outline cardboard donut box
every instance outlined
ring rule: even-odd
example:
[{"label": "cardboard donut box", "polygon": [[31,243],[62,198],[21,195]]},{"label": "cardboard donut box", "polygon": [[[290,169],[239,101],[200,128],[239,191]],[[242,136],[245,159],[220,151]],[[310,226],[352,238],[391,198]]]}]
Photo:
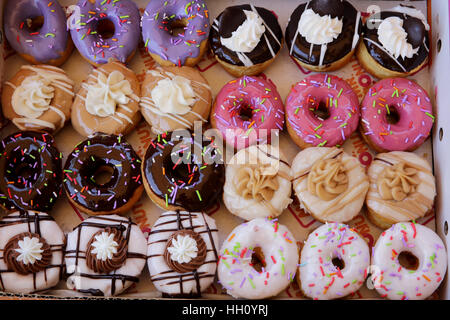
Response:
[{"label": "cardboard donut box", "polygon": [[[440,0],[394,1],[381,1],[351,0],[352,4],[366,16],[369,11],[392,8],[400,3],[412,5],[426,13],[431,28],[430,35],[431,44],[429,62],[427,66],[411,77],[427,90],[432,101],[436,118],[431,137],[415,152],[424,157],[433,165],[437,186],[437,194],[433,213],[416,221],[436,231],[446,244],[448,239],[448,222],[450,218],[450,153],[447,149],[450,145],[450,135],[447,131],[450,126],[450,110],[447,105],[450,100],[450,28],[449,23],[450,1]],[[261,76],[270,79],[276,86],[284,101],[292,85],[306,77],[310,72],[300,67],[289,55],[285,44],[275,61]],[[226,6],[249,3],[274,11],[278,17],[280,25],[284,33],[290,15],[298,5],[307,0],[286,0],[274,2],[269,0],[206,0],[211,22]],[[295,200],[279,218],[279,222],[288,226],[300,246],[305,239],[308,233],[321,225],[301,209]],[[354,57],[344,68],[331,73],[341,77],[351,85],[361,101],[367,91],[377,80],[368,74]],[[3,0],[0,4],[0,47],[2,55],[0,62],[1,84],[14,75],[26,62],[15,53],[8,44],[3,34],[3,7],[6,2],[15,0]],[[35,294],[15,294],[0,292],[0,299],[92,299],[96,298],[68,289],[64,278],[55,288]],[[163,211],[154,205],[145,193],[128,214],[147,236],[153,224]],[[212,88],[213,99],[225,83],[233,79],[216,61],[209,51],[196,68],[203,74]],[[66,234],[88,216],[72,207],[65,196],[61,196],[50,213]],[[161,299],[163,295],[152,285],[146,265],[138,282],[115,299]],[[233,228],[244,221],[229,213],[221,201],[207,213],[216,220],[219,231],[219,247]],[[75,82],[75,93],[80,88],[80,84],[93,67],[83,59],[75,48],[73,53],[62,67]],[[358,132],[354,133],[346,142],[343,147],[345,151],[360,159],[361,163],[367,165],[372,160],[375,153],[363,141]],[[126,137],[141,158],[154,136],[146,122],[142,120],[135,130]],[[63,163],[76,144],[84,139],[68,123],[55,137],[57,145],[64,156]],[[373,246],[382,231],[369,222],[363,209],[362,213],[348,224],[355,229]],[[146,51],[142,40],[138,51],[128,65],[142,81],[146,71],[155,67],[156,63]],[[290,162],[300,150],[291,140],[285,129],[280,135],[280,146]],[[216,280],[201,297],[204,299],[232,299]],[[346,299],[380,299],[379,295],[367,284]],[[274,299],[304,299],[295,281]],[[450,295],[447,275],[439,288],[430,299],[448,299]],[[0,133],[2,138],[17,130],[11,122]],[[58,0],[65,9],[76,4],[76,0]],[[135,0],[142,13],[149,0]]]}]

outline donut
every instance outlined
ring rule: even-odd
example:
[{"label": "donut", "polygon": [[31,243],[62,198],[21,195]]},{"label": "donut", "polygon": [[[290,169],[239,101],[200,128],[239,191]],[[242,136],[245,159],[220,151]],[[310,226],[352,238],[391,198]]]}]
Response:
[{"label": "donut", "polygon": [[0,206],[8,211],[25,210],[38,210],[44,212],[49,212],[53,207],[61,192],[62,178],[62,155],[56,147],[54,138],[50,134],[28,131],[13,133],[2,140],[0,146],[0,178]]},{"label": "donut", "polygon": [[136,52],[140,38],[140,16],[139,9],[133,0],[120,0],[120,4],[115,1],[93,0],[79,0],[77,4],[80,12],[75,11],[69,19],[72,24],[70,31],[73,41],[81,56],[94,66],[98,66],[110,62],[110,60],[117,60],[123,63],[129,62]]},{"label": "donut", "polygon": [[58,1],[44,0],[17,0],[13,1],[7,1],[4,10],[4,29],[5,35],[11,47],[24,59],[33,64],[46,64],[56,66],[60,66],[65,62],[72,52],[74,46],[66,26],[66,14]]},{"label": "donut", "polygon": [[275,59],[282,47],[283,41],[283,34],[276,15],[270,10],[250,4],[245,4],[227,7],[213,22],[209,38],[212,51],[216,59],[224,68],[227,72],[236,77],[256,75],[265,70]]},{"label": "donut", "polygon": [[370,254],[369,247],[365,240],[354,230],[347,225],[335,222],[322,225],[310,233],[302,248],[300,258],[300,265],[297,280],[303,294],[315,300],[329,300],[342,298],[357,291],[364,283],[370,263]]},{"label": "donut", "polygon": [[117,135],[121,134],[125,135],[131,132],[141,119],[141,115],[139,111],[140,91],[140,85],[134,72],[121,63],[116,61],[112,61],[94,70],[82,84],[76,96],[72,106],[71,119],[73,127],[77,132],[86,137],[98,132]]},{"label": "donut", "polygon": [[214,219],[202,212],[177,211],[165,211],[156,221],[152,228],[148,239],[147,256],[147,262],[151,280],[155,287],[167,297],[181,297],[188,298],[200,297],[202,292],[206,290],[214,281],[216,273],[218,258],[218,253],[216,247],[219,240],[218,231]]},{"label": "donut", "polygon": [[122,136],[109,135],[98,133],[90,138],[79,143],[69,155],[64,166],[64,176],[63,185],[69,201],[76,207],[87,214],[92,215],[122,214],[130,210],[134,203],[139,200],[143,190],[140,168],[141,161],[131,146]]},{"label": "donut", "polygon": [[359,128],[362,136],[372,149],[378,152],[399,151],[415,151],[429,136],[435,119],[431,102],[427,92],[419,85],[411,80],[400,78],[395,78],[391,79],[385,79],[378,82],[370,88],[362,102],[361,107],[361,122]]},{"label": "donut", "polygon": [[375,77],[380,78],[405,77],[413,74],[417,72],[427,63],[430,45],[428,32],[430,28],[423,13],[412,6],[400,5],[386,11],[379,12],[367,18],[366,23],[363,28],[364,36],[357,50],[356,55],[362,67]]},{"label": "donut", "polygon": [[[198,138],[190,135],[186,136],[176,131],[172,133],[163,133],[151,142],[145,154],[141,168],[145,189],[150,199],[158,206],[164,210],[186,210],[192,212],[203,212],[216,204],[222,193],[225,176],[225,171],[222,158],[212,143],[197,141]],[[174,157],[178,155],[178,160]]]},{"label": "donut", "polygon": [[202,58],[208,47],[208,38],[210,30],[210,25],[208,11],[206,4],[203,0],[187,0],[175,1],[153,0],[148,3],[142,18],[142,36],[146,49],[155,61],[162,66],[195,66]]},{"label": "donut", "polygon": [[366,199],[366,206],[368,210],[368,217],[373,223],[381,228],[386,229],[393,224],[400,222],[405,222],[418,219],[428,214],[432,211],[436,194],[436,184],[431,165],[423,158],[413,153],[407,152],[393,151],[395,152],[383,153],[377,154],[370,166],[368,172],[370,187]]},{"label": "donut", "polygon": [[269,145],[255,145],[239,151],[235,154],[227,164],[223,197],[223,201],[229,212],[246,220],[251,220],[255,218],[276,217],[280,215],[292,201],[291,197],[291,189],[292,189],[289,164],[287,163],[283,154],[273,146]]},{"label": "donut", "polygon": [[305,149],[297,154],[292,163],[291,170],[291,176],[293,180],[293,188],[302,208],[305,212],[310,214],[317,220],[324,222],[347,222],[351,220],[359,214],[363,206],[369,186],[369,180],[365,172],[365,168],[361,164],[358,159],[348,154],[341,149],[335,147],[331,148],[323,147],[314,147]]},{"label": "donut", "polygon": [[245,76],[229,81],[220,91],[216,97],[210,119],[212,127],[219,130],[227,144],[238,150],[242,149],[254,144],[259,144],[270,143],[272,134],[277,134],[283,130],[284,122],[284,106],[281,98],[276,88],[272,83],[261,78],[249,76]]},{"label": "donut", "polygon": [[444,243],[436,233],[427,227],[416,223],[397,223],[381,234],[373,249],[372,260],[371,280],[375,288],[381,297],[393,300],[420,300],[425,299],[435,292],[444,278],[447,270],[447,254]]},{"label": "donut", "polygon": [[294,237],[287,227],[281,224],[275,219],[257,218],[238,226],[227,236],[221,248],[218,266],[218,279],[223,288],[234,298],[255,299],[263,299],[276,296],[294,280],[299,259],[298,248]]},{"label": "donut", "polygon": [[112,296],[120,294],[134,283],[139,282],[139,277],[145,266],[146,256],[146,240],[144,235],[137,225],[128,218],[116,215],[89,217],[67,234],[67,245],[65,253],[65,263],[68,277],[66,282],[69,289],[73,289],[84,294],[96,296]]},{"label": "donut", "polygon": [[285,41],[291,57],[301,66],[309,70],[319,72],[333,71],[341,68],[350,61],[358,45],[362,31],[361,13],[348,1],[330,0],[311,0],[298,6],[291,15],[285,33]]},{"label": "donut", "polygon": [[145,120],[151,125],[151,129],[154,133],[159,134],[166,132],[171,132],[177,129],[193,129],[195,121],[201,121],[206,124],[210,112],[212,99],[211,89],[207,81],[197,69],[184,66],[182,67],[165,67],[147,71],[141,87],[141,103],[140,101],[141,112]]},{"label": "donut", "polygon": [[64,70],[50,65],[23,65],[15,75],[10,80],[5,82],[2,94],[2,110],[5,117],[13,122],[13,124],[21,130],[45,131],[54,134],[64,127],[70,118],[71,112],[71,108],[74,96],[73,88],[74,82],[69,78]]},{"label": "donut", "polygon": [[65,235],[53,218],[47,214],[42,212],[24,210],[11,213],[3,217],[0,221],[0,249],[2,253],[2,259],[0,259],[0,290],[20,294],[25,294],[39,292],[54,287],[62,279],[64,271],[64,259]]},{"label": "donut", "polygon": [[333,75],[325,74],[315,74],[307,77],[293,86],[286,100],[286,124],[288,132],[292,139],[301,149],[316,146],[323,146],[327,147],[340,146],[345,142],[358,127],[360,117],[359,104],[359,100],[356,94],[346,81]]}]

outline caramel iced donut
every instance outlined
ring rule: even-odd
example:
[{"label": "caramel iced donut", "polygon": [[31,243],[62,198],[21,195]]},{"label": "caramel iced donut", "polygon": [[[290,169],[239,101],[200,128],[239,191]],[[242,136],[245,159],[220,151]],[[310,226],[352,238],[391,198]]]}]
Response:
[{"label": "caramel iced donut", "polygon": [[53,287],[62,279],[64,267],[64,256],[65,238],[64,234],[52,217],[45,213],[34,211],[18,211],[5,216],[0,222],[0,250],[2,254],[0,261],[0,287],[2,291],[24,294],[42,291]]},{"label": "caramel iced donut", "polygon": [[365,172],[364,168],[360,163],[357,158],[350,156],[341,149],[335,147],[331,148],[323,147],[312,147],[302,151],[294,158],[291,169],[291,176],[293,179],[293,188],[300,202],[300,206],[317,220],[324,222],[330,221],[335,222],[346,222],[352,220],[355,216],[359,214],[364,202],[369,185],[369,180]]},{"label": "caramel iced donut", "polygon": [[177,211],[165,211],[154,224],[148,239],[147,259],[151,280],[158,290],[162,292],[163,296],[176,297],[199,297],[214,281],[217,266],[218,256],[216,247],[218,242],[218,231],[214,219],[202,212]]},{"label": "caramel iced donut", "polygon": [[284,160],[284,156],[278,152],[276,148],[270,145],[255,145],[237,152],[226,166],[225,181],[223,199],[225,205],[230,212],[246,220],[250,220],[255,218],[274,217],[279,216],[287,206],[293,201],[290,197],[291,193],[290,165]]},{"label": "caramel iced donut", "polygon": [[367,269],[370,263],[370,253],[369,248],[365,240],[354,230],[345,224],[335,223],[323,225],[311,232],[304,244],[301,252],[299,273],[297,278],[299,286],[306,296],[315,300],[323,300],[338,299],[355,292],[363,285],[367,275]]},{"label": "caramel iced donut", "polygon": [[140,228],[128,218],[115,215],[109,216],[97,216],[84,220],[67,235],[67,246],[65,256],[65,263],[68,276],[67,285],[69,289],[74,289],[80,292],[96,296],[109,296],[118,295],[134,283],[139,282],[138,278],[145,266],[146,252],[146,240]]},{"label": "caramel iced donut", "polygon": [[153,70],[148,70],[141,88],[141,112],[145,119],[151,126],[152,131],[157,134],[165,132],[171,132],[177,129],[192,129],[194,121],[201,121],[206,123],[210,113],[212,97],[210,88],[207,81],[198,70],[190,67],[182,66],[184,67],[167,67],[163,68],[159,67]]},{"label": "caramel iced donut", "polygon": [[385,229],[390,227],[393,223],[415,220],[428,214],[432,209],[436,192],[435,178],[434,178],[430,164],[424,159],[413,153],[396,151],[394,152],[377,154],[368,170],[370,185],[366,200],[366,205],[368,209],[368,216],[372,222],[381,228]]},{"label": "caramel iced donut", "polygon": [[299,259],[298,247],[292,234],[287,227],[278,223],[278,221],[261,218],[257,218],[238,226],[228,235],[221,248],[218,269],[218,276],[220,284],[226,289],[228,294],[235,298],[256,299],[263,299],[276,296],[294,280]]},{"label": "caramel iced donut", "polygon": [[121,134],[126,135],[136,126],[140,119],[139,104],[140,86],[135,73],[120,62],[114,61],[103,65],[100,68],[94,69],[87,79],[82,84],[80,89],[75,98],[72,108],[72,124],[75,130],[84,136],[89,136],[97,132],[102,132],[108,134]]},{"label": "caramel iced donut", "polygon": [[2,109],[4,117],[10,120],[21,130],[25,130],[46,131],[53,134],[60,130],[70,118],[71,112],[71,108],[74,95],[73,88],[74,83],[67,75],[63,69],[49,65],[23,65],[17,73],[10,80],[5,82],[2,95]]},{"label": "caramel iced donut", "polygon": [[428,227],[419,224],[411,223],[397,223],[381,234],[374,247],[372,257],[371,281],[381,297],[393,300],[421,300],[425,299],[433,294],[439,286],[443,280],[447,271],[447,254],[445,246],[440,237]]}]

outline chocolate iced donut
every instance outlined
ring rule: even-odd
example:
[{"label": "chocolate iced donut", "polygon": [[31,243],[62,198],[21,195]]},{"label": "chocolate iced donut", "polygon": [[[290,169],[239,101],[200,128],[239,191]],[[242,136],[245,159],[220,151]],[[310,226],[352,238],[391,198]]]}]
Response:
[{"label": "chocolate iced donut", "polygon": [[15,293],[32,293],[44,290],[55,286],[62,278],[64,267],[64,256],[65,238],[64,234],[52,217],[45,213],[34,211],[22,211],[12,213],[4,217],[0,222],[0,250],[2,254],[0,261],[0,290]]},{"label": "chocolate iced donut", "polygon": [[345,65],[351,58],[358,44],[362,29],[361,14],[348,1],[330,0],[312,0],[298,6],[294,11],[291,16],[285,32],[285,39],[290,55],[302,66],[310,70],[320,72],[337,70]]},{"label": "chocolate iced donut", "polygon": [[128,211],[140,197],[143,190],[140,169],[140,158],[122,136],[109,135],[98,133],[77,145],[68,157],[64,169],[64,178],[63,185],[70,202],[85,213],[92,215],[119,214]]},{"label": "chocolate iced donut", "polygon": [[276,15],[270,10],[260,7],[256,7],[250,4],[227,7],[213,22],[210,34],[210,40],[211,48],[217,60],[221,63],[225,70],[236,77],[240,77],[244,75],[256,75],[263,71],[275,58],[282,46],[283,40],[283,34]]},{"label": "chocolate iced donut", "polygon": [[[203,211],[215,204],[222,194],[225,177],[225,170],[221,156],[210,143],[204,142],[200,145],[195,141],[193,136],[187,137],[175,133],[166,133],[159,135],[150,145],[142,162],[142,174],[146,191],[151,200],[162,209],[169,210],[185,209],[192,212]],[[196,147],[200,150],[202,160],[197,156]],[[173,159],[175,155],[181,156],[174,163]],[[205,160],[208,155],[211,161]]]},{"label": "chocolate iced donut", "polygon": [[54,138],[50,134],[46,133],[27,131],[12,134],[1,141],[0,148],[0,206],[9,211],[16,210],[38,210],[44,212],[49,212],[52,208],[61,191],[62,177],[61,171],[62,163],[62,155],[55,146]]},{"label": "chocolate iced donut", "polygon": [[429,53],[429,38],[428,31],[430,28],[423,13],[410,6],[400,5],[396,7],[373,15],[368,18],[363,29],[364,37],[359,46],[357,52],[358,59],[362,66],[370,73],[376,77],[380,78],[403,77],[408,76],[418,71],[426,64]]}]

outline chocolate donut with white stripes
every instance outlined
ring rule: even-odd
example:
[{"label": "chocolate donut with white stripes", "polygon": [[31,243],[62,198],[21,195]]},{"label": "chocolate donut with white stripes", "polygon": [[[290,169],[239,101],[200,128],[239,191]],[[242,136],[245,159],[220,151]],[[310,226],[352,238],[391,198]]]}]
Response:
[{"label": "chocolate donut with white stripes", "polygon": [[236,77],[240,77],[244,75],[256,75],[260,73],[272,63],[280,51],[283,44],[283,36],[282,31],[275,13],[267,9],[260,7],[256,7],[250,4],[227,7],[213,22],[210,34],[210,44],[213,52],[218,62],[224,67],[226,71]]},{"label": "chocolate donut with white stripes", "polygon": [[364,37],[359,46],[356,54],[360,63],[369,73],[378,78],[406,77],[417,72],[427,63],[429,52],[429,37],[428,32],[430,28],[423,13],[411,6],[400,5],[394,8],[372,15],[368,18],[364,27]]},{"label": "chocolate donut with white stripes", "polygon": [[298,6],[294,11],[291,16],[285,32],[285,40],[291,57],[303,67],[309,70],[320,72],[331,71],[339,69],[349,62],[359,42],[362,31],[361,13],[355,9],[353,5],[348,1],[336,0],[312,0]]}]

